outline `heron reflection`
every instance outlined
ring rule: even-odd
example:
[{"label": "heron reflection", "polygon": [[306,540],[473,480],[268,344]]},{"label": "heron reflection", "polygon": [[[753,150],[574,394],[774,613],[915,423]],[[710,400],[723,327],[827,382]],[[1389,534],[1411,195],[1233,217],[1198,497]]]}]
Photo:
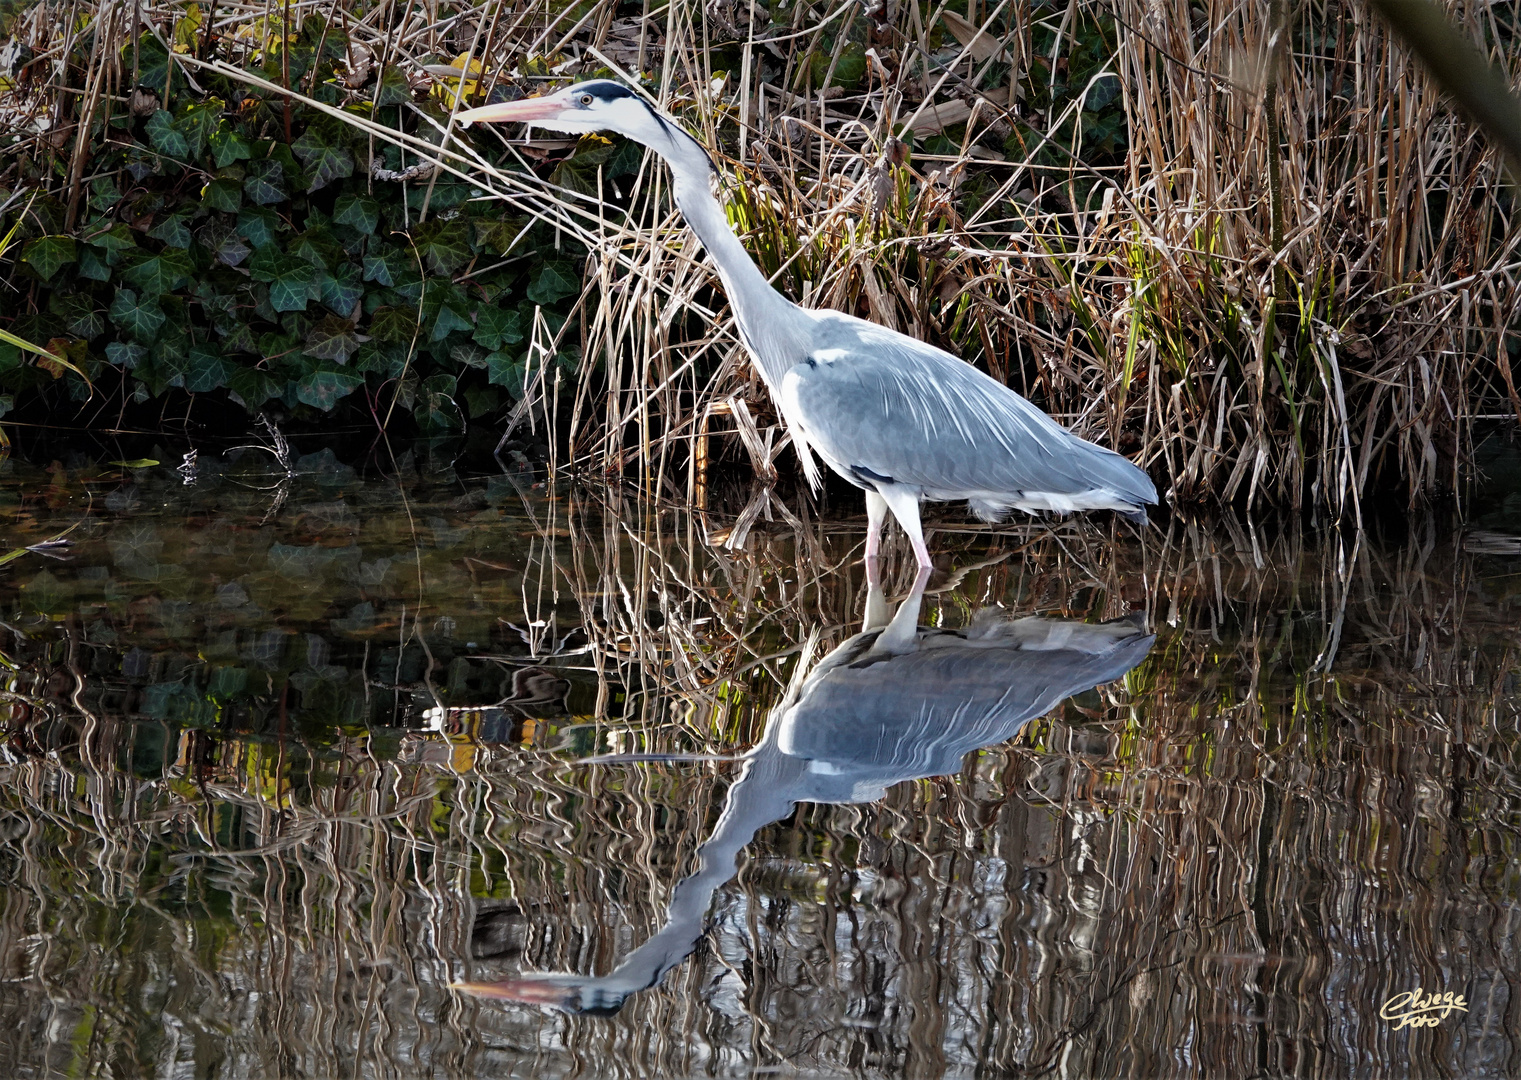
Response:
[{"label": "heron reflection", "polygon": [[664,926],[605,977],[552,973],[528,974],[496,982],[458,984],[457,988],[476,995],[544,1005],[574,1013],[600,1015],[615,1014],[633,993],[652,986],[694,950],[703,933],[712,895],[736,873],[736,857],[762,827],[787,816],[797,803],[863,803],[878,800],[895,783],[956,772],[966,753],[1011,739],[1027,721],[1045,714],[1069,696],[1122,676],[1143,660],[1154,639],[1132,618],[1098,624],[1034,617],[1011,619],[985,610],[963,631],[918,627],[925,578],[891,618],[880,590],[870,590],[864,628],[828,654],[771,714],[761,742],[746,755],[712,835],[697,849],[698,869],[674,889]]}]

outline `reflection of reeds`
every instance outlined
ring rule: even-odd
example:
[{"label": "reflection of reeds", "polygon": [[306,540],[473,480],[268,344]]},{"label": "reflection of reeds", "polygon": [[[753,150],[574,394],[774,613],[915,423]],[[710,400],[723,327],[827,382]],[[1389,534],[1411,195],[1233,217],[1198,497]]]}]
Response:
[{"label": "reflection of reeds", "polygon": [[[809,807],[761,832],[737,880],[718,894],[710,946],[611,1021],[560,1019],[453,998],[446,984],[517,967],[604,971],[658,925],[666,898],[714,822],[731,771],[721,764],[578,768],[560,754],[513,745],[476,746],[466,759],[388,759],[376,739],[347,735],[326,747],[124,720],[92,689],[91,642],[26,661],[12,689],[46,701],[46,710],[10,708],[0,784],[0,971],[4,1014],[40,1020],[0,1030],[0,1055],[17,1062],[138,1072],[180,1061],[240,1060],[248,1072],[388,1072],[683,1073],[726,1061],[917,1076],[951,1067],[1042,1070],[1061,1060],[1076,1074],[1351,1072],[1368,1060],[1467,1074],[1511,1071],[1514,1008],[1504,988],[1521,975],[1506,940],[1515,909],[1518,714],[1509,699],[1516,621],[1503,576],[1430,530],[1393,549],[1357,540],[1178,526],[1143,548],[1074,522],[1050,528],[941,535],[936,545],[961,564],[989,563],[927,601],[925,619],[954,627],[987,602],[1095,618],[1149,608],[1161,635],[1150,659],[1121,685],[1083,696],[1014,743],[970,756],[958,775],[901,786],[867,807]],[[737,550],[706,543],[736,521],[742,502],[702,519],[638,499],[533,504],[541,535],[525,574],[525,625],[565,615],[573,596],[603,691],[589,727],[564,732],[577,754],[596,748],[729,749],[751,740],[810,634],[836,645],[860,617],[859,526],[763,520]],[[1418,984],[1467,991],[1473,1010],[1423,1041],[1394,1036],[1375,1016],[1385,997]],[[181,739],[178,763],[160,774],[134,772],[144,740]]]}]

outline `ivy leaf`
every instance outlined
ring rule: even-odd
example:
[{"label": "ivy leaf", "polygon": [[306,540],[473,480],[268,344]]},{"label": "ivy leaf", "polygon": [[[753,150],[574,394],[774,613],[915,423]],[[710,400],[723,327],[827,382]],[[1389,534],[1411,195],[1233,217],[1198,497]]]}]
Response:
[{"label": "ivy leaf", "polygon": [[173,292],[187,284],[195,277],[195,266],[187,251],[174,248],[168,248],[158,254],[140,258],[136,263],[124,269],[121,276],[127,283],[138,287],[148,296]]},{"label": "ivy leaf", "polygon": [[175,123],[175,129],[181,133],[187,144],[190,156],[199,158],[207,147],[210,137],[219,127],[224,104],[220,99],[213,97],[201,102],[193,102],[185,106]]},{"label": "ivy leaf", "polygon": [[[298,177],[301,172],[301,167],[297,162],[290,146],[282,142],[276,142],[269,145],[267,157],[281,165],[285,178]],[[294,79],[294,70],[292,75]]]},{"label": "ivy leaf", "polygon": [[284,170],[278,160],[268,157],[249,164],[243,185],[244,191],[250,200],[262,206],[280,202],[288,198],[285,187]]},{"label": "ivy leaf", "polygon": [[122,49],[122,56],[125,70],[130,71],[134,69],[134,59],[137,60],[137,71],[138,85],[147,87],[160,94],[164,91],[169,60],[166,50],[153,31],[145,31],[139,36],[135,51],[133,41],[125,40]]},{"label": "ivy leaf", "polygon": [[78,260],[76,274],[83,279],[98,281],[109,281],[113,272],[106,259],[95,247],[85,244],[77,247]]},{"label": "ivy leaf", "polygon": [[616,178],[636,174],[643,165],[645,149],[641,144],[631,139],[620,138],[614,154],[608,164],[604,166],[604,175],[609,178]]},{"label": "ivy leaf", "polygon": [[290,258],[283,261],[280,271],[270,285],[270,303],[276,312],[304,311],[311,297],[312,287],[316,280],[318,271],[310,264],[300,259]]},{"label": "ivy leaf", "polygon": [[615,152],[615,145],[608,139],[599,135],[587,135],[582,137],[573,154],[559,164],[551,175],[551,183],[588,194],[595,194],[597,187],[597,167],[611,159]]},{"label": "ivy leaf", "polygon": [[248,268],[253,279],[257,281],[268,282],[270,287],[269,298],[273,312],[304,311],[312,295],[319,271],[309,262],[272,246],[257,250],[249,261]]},{"label": "ivy leaf", "polygon": [[439,373],[423,380],[418,389],[417,400],[413,412],[424,431],[433,432],[464,429],[464,417],[454,399],[457,389],[457,382],[454,376]]},{"label": "ivy leaf", "polygon": [[450,276],[469,262],[473,254],[470,247],[467,224],[458,218],[446,221],[434,220],[417,227],[412,236],[418,252],[424,258],[429,272],[445,276]]},{"label": "ivy leaf", "polygon": [[226,266],[238,266],[249,256],[251,249],[238,235],[235,226],[222,219],[214,219],[202,227],[197,234],[198,241]]},{"label": "ivy leaf", "polygon": [[473,331],[474,328],[468,318],[451,306],[441,306],[438,310],[430,337],[430,341],[436,342],[442,340],[455,330]]},{"label": "ivy leaf", "polygon": [[495,387],[473,387],[465,391],[463,395],[468,406],[470,415],[477,418],[487,415],[501,406],[501,394]]},{"label": "ivy leaf", "polygon": [[386,306],[375,309],[371,317],[369,328],[369,335],[374,341],[382,343],[391,342],[409,344],[413,341],[417,331],[416,313],[410,309]]},{"label": "ivy leaf", "polygon": [[238,161],[251,160],[254,155],[253,147],[242,135],[224,124],[210,134],[208,140],[215,166],[219,169],[225,168]]},{"label": "ivy leaf", "polygon": [[202,190],[202,202],[207,208],[235,214],[242,206],[242,187],[235,179],[222,178],[210,181]]},{"label": "ivy leaf", "polygon": [[449,348],[449,358],[460,365],[482,369],[488,367],[487,356],[487,351],[474,344],[460,343]]},{"label": "ivy leaf", "polygon": [[304,164],[309,182],[308,193],[318,190],[335,180],[352,176],[354,160],[347,149],[329,142],[314,128],[309,128],[291,144],[291,148]]},{"label": "ivy leaf", "polygon": [[296,382],[297,400],[326,412],[331,411],[338,401],[358,388],[364,381],[363,377],[349,373],[319,369]]},{"label": "ivy leaf", "polygon": [[581,284],[579,276],[570,262],[562,260],[547,260],[540,266],[526,292],[527,298],[534,303],[547,306],[579,291]]},{"label": "ivy leaf", "polygon": [[145,129],[155,150],[164,155],[178,159],[184,159],[190,156],[190,147],[185,135],[175,127],[173,117],[167,110],[159,109],[150,116],[146,124]]},{"label": "ivy leaf", "polygon": [[321,302],[334,312],[345,317],[351,316],[365,293],[359,267],[350,262],[345,262],[331,272],[321,272],[318,276],[318,285]]},{"label": "ivy leaf", "polygon": [[389,251],[378,255],[366,255],[363,260],[364,278],[365,282],[374,282],[386,288],[394,286],[397,278],[393,272],[393,257]]},{"label": "ivy leaf", "polygon": [[97,310],[94,300],[88,293],[76,293],[65,295],[54,291],[49,300],[49,310],[62,319],[69,333],[80,339],[89,340],[105,332],[106,324],[103,314]]},{"label": "ivy leaf", "polygon": [[178,51],[185,52],[193,51],[197,45],[197,35],[203,20],[199,4],[192,2],[186,6],[184,13],[173,23],[172,40]]},{"label": "ivy leaf", "polygon": [[113,177],[108,175],[97,177],[91,184],[91,193],[88,200],[89,205],[93,209],[104,212],[111,210],[122,197]]},{"label": "ivy leaf", "polygon": [[17,590],[30,609],[46,615],[61,615],[73,608],[75,591],[72,580],[66,583],[44,569]]},{"label": "ivy leaf", "polygon": [[227,378],[226,383],[229,395],[235,402],[251,412],[256,410],[267,401],[277,395],[284,384],[262,370],[245,366],[237,366]]},{"label": "ivy leaf", "polygon": [[23,251],[22,261],[30,265],[42,280],[46,281],[65,265],[76,261],[75,241],[71,236],[42,236],[28,243]]},{"label": "ivy leaf", "polygon": [[259,336],[258,353],[267,358],[279,358],[296,351],[299,346],[300,338],[290,334],[266,333]]},{"label": "ivy leaf", "polygon": [[524,232],[522,219],[490,220],[471,218],[471,225],[474,236],[474,244],[477,250],[487,250],[500,255],[506,253]]},{"label": "ivy leaf", "polygon": [[1108,105],[1120,95],[1122,88],[1119,78],[1111,74],[1106,74],[1093,81],[1087,92],[1085,103],[1085,108],[1090,111],[1096,112]]},{"label": "ivy leaf", "polygon": [[319,269],[325,269],[345,259],[346,254],[341,246],[333,238],[330,231],[322,226],[315,226],[294,238],[288,248],[291,254],[305,259]]},{"label": "ivy leaf", "polygon": [[361,345],[350,320],[336,316],[327,316],[315,324],[307,336],[304,350],[305,354],[316,359],[333,361],[343,366]]},{"label": "ivy leaf", "polygon": [[237,221],[237,232],[256,248],[262,248],[275,242],[281,229],[281,223],[277,213],[264,207],[244,206],[240,212]]},{"label": "ivy leaf", "polygon": [[135,249],[137,245],[131,230],[127,225],[118,223],[110,228],[96,233],[86,238],[85,242],[89,245],[104,250],[107,254],[108,263],[114,265],[121,253]]},{"label": "ivy leaf", "polygon": [[525,339],[524,315],[514,309],[505,309],[495,305],[483,304],[478,312],[472,340],[488,350],[498,350],[505,344],[517,344]]},{"label": "ivy leaf", "polygon": [[223,339],[221,343],[224,353],[238,353],[259,354],[258,344],[252,329],[247,323],[238,323]]},{"label": "ivy leaf", "polygon": [[295,258],[281,249],[271,246],[257,249],[247,267],[254,281],[273,282],[279,275],[282,264]]},{"label": "ivy leaf", "polygon": [[356,355],[352,366],[359,371],[373,371],[379,373],[383,379],[398,379],[406,368],[409,351],[406,346],[398,344],[381,344],[372,340],[364,344]]},{"label": "ivy leaf", "polygon": [[113,364],[129,370],[135,368],[148,354],[148,350],[142,345],[116,341],[108,343],[105,349],[107,359]]},{"label": "ivy leaf", "polygon": [[204,393],[221,388],[225,385],[229,372],[228,366],[219,352],[205,346],[197,346],[191,350],[184,375],[184,389],[191,393]]},{"label": "ivy leaf", "polygon": [[387,65],[381,70],[376,104],[380,107],[403,104],[411,100],[411,87],[405,75],[395,65]]},{"label": "ivy leaf", "polygon": [[522,357],[502,351],[492,353],[487,359],[488,379],[490,383],[504,387],[515,398],[520,398],[524,395],[527,365]]},{"label": "ivy leaf", "polygon": [[333,221],[337,224],[348,226],[363,234],[370,234],[374,232],[379,222],[380,212],[378,202],[370,196],[349,194],[338,197],[334,205]]},{"label": "ivy leaf", "polygon": [[157,239],[174,248],[188,249],[193,241],[192,233],[186,223],[194,218],[194,209],[182,208],[162,219],[148,234],[151,238]]},{"label": "ivy leaf", "polygon": [[166,320],[166,316],[155,300],[149,298],[139,299],[137,293],[130,289],[123,288],[118,290],[108,310],[108,316],[113,323],[130,334],[143,344],[151,344]]}]

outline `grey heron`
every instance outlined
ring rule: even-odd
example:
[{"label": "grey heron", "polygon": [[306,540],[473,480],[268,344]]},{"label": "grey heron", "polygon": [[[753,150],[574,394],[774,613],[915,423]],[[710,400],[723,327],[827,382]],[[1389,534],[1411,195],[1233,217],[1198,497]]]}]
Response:
[{"label": "grey heron", "polygon": [[[980,611],[965,629],[951,631],[917,626],[924,586],[921,579],[890,620],[880,586],[871,587],[863,629],[826,655],[770,715],[760,743],[739,759],[743,764],[713,832],[697,850],[698,869],[673,890],[664,926],[603,977],[537,972],[500,981],[456,984],[456,989],[485,997],[537,1004],[573,1013],[608,1016],[620,1010],[631,995],[653,985],[692,952],[704,931],[713,894],[736,873],[736,857],[762,827],[789,814],[797,803],[864,804],[882,799],[892,784],[956,772],[969,752],[1013,739],[1027,722],[1049,712],[1067,697],[1121,677],[1145,659],[1154,641],[1134,616],[1099,624],[1031,616],[1011,619],[995,610]],[[626,755],[589,760],[598,763],[695,760],[677,755]]]},{"label": "grey heron", "polygon": [[920,501],[967,501],[978,518],[998,521],[1013,508],[1029,512],[1110,509],[1144,523],[1146,506],[1157,502],[1156,488],[1144,471],[1119,454],[1074,435],[1013,390],[942,349],[840,311],[802,309],[773,288],[734,234],[708,180],[718,170],[704,147],[676,122],[617,81],[591,80],[543,96],[466,110],[456,117],[461,123],[518,121],[566,133],[617,132],[648,147],[665,160],[673,175],[675,201],[717,268],[743,341],[787,426],[809,483],[817,490],[821,481],[814,455],[866,495],[868,575],[874,574],[882,526],[889,509],[908,536],[922,574],[932,568],[920,522]]}]

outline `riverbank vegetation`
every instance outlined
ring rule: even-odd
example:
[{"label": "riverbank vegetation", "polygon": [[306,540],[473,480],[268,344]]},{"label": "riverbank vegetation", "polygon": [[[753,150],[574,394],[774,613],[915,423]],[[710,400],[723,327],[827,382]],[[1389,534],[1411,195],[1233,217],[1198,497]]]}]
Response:
[{"label": "riverbank vegetation", "polygon": [[[93,425],[247,423],[263,412],[288,425],[360,422],[447,434],[475,424],[537,443],[553,465],[633,478],[680,498],[700,495],[706,466],[727,456],[768,477],[795,472],[767,398],[746,365],[721,290],[665,196],[663,172],[636,147],[595,137],[509,142],[518,132],[458,128],[457,109],[596,74],[633,79],[716,148],[738,232],[780,289],[804,304],[847,309],[947,347],[1004,379],[1085,435],[1141,460],[1181,506],[1212,501],[1351,511],[1374,490],[1415,502],[1462,489],[1479,427],[1521,417],[1521,228],[1497,152],[1443,97],[1363,5],[1109,0],[811,5],[803,0],[719,0],[706,4],[541,0],[520,5],[356,0],[123,4],[74,2],[0,6],[0,126],[0,236],[17,229],[0,269],[0,329],[49,350],[51,359],[0,342],[0,403],[15,421]],[[1453,6],[1448,14],[1502,68],[1521,71],[1515,5]]]}]

